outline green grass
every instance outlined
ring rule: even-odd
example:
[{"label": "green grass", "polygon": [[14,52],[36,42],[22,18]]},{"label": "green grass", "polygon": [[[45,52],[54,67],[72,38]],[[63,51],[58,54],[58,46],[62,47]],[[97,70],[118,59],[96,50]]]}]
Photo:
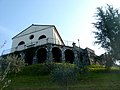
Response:
[{"label": "green grass", "polygon": [[[12,81],[8,88],[5,89],[7,90],[64,90],[60,86],[53,82],[52,82],[49,72],[49,70],[44,71],[46,70],[43,69],[47,69],[47,68],[43,66],[45,65],[31,65],[33,66],[28,66],[24,68],[22,73],[20,73],[16,76],[10,76],[10,77]],[[107,71],[103,68],[105,67],[97,66],[89,66],[90,71],[84,74],[78,76],[78,78],[77,82],[69,87],[69,90],[119,90],[120,88],[120,73],[119,69],[117,69],[115,68],[110,71]],[[36,68],[38,69],[39,67],[39,70],[36,70]],[[45,74],[46,73],[48,74]],[[36,75],[37,74],[39,75]]]}]

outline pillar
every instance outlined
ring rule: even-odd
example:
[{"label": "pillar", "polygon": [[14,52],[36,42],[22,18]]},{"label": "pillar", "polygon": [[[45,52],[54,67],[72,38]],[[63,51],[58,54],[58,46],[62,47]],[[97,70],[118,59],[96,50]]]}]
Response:
[{"label": "pillar", "polygon": [[47,51],[48,49],[47,54],[47,61],[45,62],[52,62],[53,60],[52,49],[52,45],[50,44],[47,45]]}]

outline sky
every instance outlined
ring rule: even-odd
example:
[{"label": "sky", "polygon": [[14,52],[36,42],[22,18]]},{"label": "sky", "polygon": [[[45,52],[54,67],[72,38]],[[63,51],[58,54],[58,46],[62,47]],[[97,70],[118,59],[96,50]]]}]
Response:
[{"label": "sky", "polygon": [[95,35],[91,32],[95,30],[95,29],[92,24],[95,20],[95,18],[94,16],[97,11],[96,7],[106,6],[106,4],[108,4],[112,5],[116,8],[119,8],[120,6],[120,1],[118,0],[0,0],[0,46],[2,46],[5,41],[6,44],[0,50],[0,54],[2,54],[3,50],[8,50],[11,48],[12,42],[12,37],[19,33],[28,27],[32,24],[49,25],[55,25],[63,40],[74,41],[78,46],[78,40],[79,38],[80,47],[84,49],[84,48],[88,47],[94,50],[97,55],[104,53],[104,50],[98,46],[93,44],[94,40],[95,42],[94,36]]}]

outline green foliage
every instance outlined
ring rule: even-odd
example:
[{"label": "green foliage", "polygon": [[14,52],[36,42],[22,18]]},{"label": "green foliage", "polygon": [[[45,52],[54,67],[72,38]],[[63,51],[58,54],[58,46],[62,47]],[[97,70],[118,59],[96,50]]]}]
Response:
[{"label": "green foliage", "polygon": [[104,58],[106,62],[105,61],[105,66],[106,70],[109,70],[107,71],[111,70],[112,65],[113,67],[113,62],[112,58],[110,54],[105,54],[105,57]]},{"label": "green foliage", "polygon": [[[11,80],[7,79],[7,75],[10,69],[10,64],[12,63],[8,63],[7,68],[6,66],[5,70],[1,70],[0,75],[0,90],[2,90],[10,84]],[[2,66],[1,65],[1,67],[2,67]]]},{"label": "green foliage", "polygon": [[21,58],[15,55],[11,55],[13,56],[8,56],[6,57],[6,61],[11,63],[10,66],[10,73],[15,73],[16,74],[21,71],[21,70],[25,65],[25,61]]},{"label": "green foliage", "polygon": [[77,75],[76,66],[72,64],[66,63],[61,63],[63,64],[58,64],[58,65],[51,73],[52,80],[60,85],[64,86],[66,89],[67,90],[68,90],[68,86],[72,84],[74,84],[77,79]]},{"label": "green foliage", "polygon": [[[99,90],[97,89],[102,90],[119,90],[120,86],[120,73],[119,69],[115,69],[115,68],[108,72],[106,71],[104,66],[100,65],[91,65],[87,67],[91,69],[87,74],[81,74],[77,75],[77,83],[73,82],[70,84],[69,85],[69,89],[72,90]],[[45,66],[45,64],[37,64],[33,65],[30,65],[23,68],[25,69],[22,69],[22,72],[24,74],[19,74],[20,72],[16,75],[20,75],[16,77],[13,77],[11,78],[12,82],[5,90],[62,90],[66,89],[62,87],[65,85],[60,84],[63,86],[58,85],[56,80],[56,83],[51,81],[51,76],[50,74],[46,75],[41,74],[37,75],[29,75],[29,73],[25,71],[29,68],[29,67],[34,68],[34,67]],[[51,64],[51,68],[52,66],[52,64],[56,65],[54,66],[56,67],[60,67],[64,65],[61,63],[52,63],[48,63]],[[76,68],[77,67],[73,64],[70,64],[71,66]],[[65,67],[70,67],[66,65],[68,64],[64,64]],[[31,72],[30,68],[28,71]],[[41,73],[44,72],[43,69]],[[34,69],[33,69],[33,70],[37,71]],[[36,69],[38,69],[37,67]]]},{"label": "green foliage", "polygon": [[[120,86],[120,72],[117,68],[117,71],[114,67],[114,71],[112,70],[108,72],[106,72],[105,67],[104,67],[101,65],[93,65],[91,66],[91,65],[87,67],[90,68],[88,67],[93,68],[94,68],[94,70],[90,70],[89,73],[85,74],[77,75],[77,83],[71,84],[69,85],[69,89],[72,90],[97,90],[95,89],[104,90],[119,90]],[[31,75],[27,74],[28,72],[22,70],[22,74],[23,73],[27,75],[21,75],[18,73],[17,75],[19,74],[19,76],[15,77],[10,77],[10,80],[11,78],[13,82],[9,85],[10,86],[5,89],[6,90],[63,90],[63,87],[58,85],[56,81],[56,84],[55,82],[51,82],[51,77],[48,73],[48,75]],[[58,63],[56,64],[55,62],[56,66],[61,66],[62,63]],[[25,68],[24,66],[24,69],[29,67],[30,66],[26,66]],[[34,65],[30,65],[32,69],[32,66],[34,66]],[[73,63],[72,66],[74,67]],[[40,66],[37,64],[36,64],[36,65]]]},{"label": "green foliage", "polygon": [[[89,68],[89,72],[93,71],[91,72],[97,72],[101,73],[102,72],[106,72],[115,71],[116,70],[117,72],[119,70],[118,67],[110,67],[112,66],[108,67],[110,66],[100,65],[89,65],[88,68]],[[119,73],[120,72],[118,72],[118,73]]]},{"label": "green foliage", "polygon": [[90,71],[104,71],[105,69],[106,68],[102,65],[89,65],[88,67]]},{"label": "green foliage", "polygon": [[[41,64],[34,64],[34,65],[29,65],[22,69],[22,71],[18,73],[17,75],[26,75],[26,76],[29,75],[29,76],[36,76],[36,75],[39,76],[40,75],[40,76],[46,76],[46,75],[49,75],[51,73],[51,71],[53,71],[55,69],[59,67],[62,67],[63,65],[62,63],[54,63],[54,62],[51,62],[51,63],[41,63]],[[74,65],[71,66],[74,67]],[[67,68],[67,65],[66,65]],[[64,65],[65,66],[65,65]]]},{"label": "green foliage", "polygon": [[95,44],[102,45],[100,46],[109,52],[112,53],[113,58],[118,59],[120,59],[120,42],[119,44],[120,36],[120,16],[119,11],[118,9],[114,9],[113,6],[107,5],[107,7],[103,8],[104,7],[99,7],[97,8],[97,12],[95,16],[97,21],[94,23],[93,24],[96,29],[96,31],[92,32],[95,34],[95,38],[96,38]]},{"label": "green foliage", "polygon": [[0,71],[1,69],[0,74],[0,90],[2,90],[6,87],[8,86],[11,81],[11,80],[7,78],[8,74],[11,73],[15,73],[15,74],[21,71],[21,68],[25,66],[24,60],[23,60],[17,56],[13,55],[14,56],[8,56],[5,58],[1,58],[0,61]]},{"label": "green foliage", "polygon": [[54,69],[60,64],[62,63],[49,62],[46,62],[45,65],[50,72]]},{"label": "green foliage", "polygon": [[78,60],[75,60],[76,69],[78,70],[79,74],[82,74],[87,72],[88,70],[87,65],[81,62],[79,58]]},{"label": "green foliage", "polygon": [[38,75],[36,76],[41,75],[46,75],[50,74],[50,69],[44,64],[46,63],[41,63],[43,64],[36,64],[27,66],[21,70],[23,71],[17,74],[20,75],[26,75],[34,76]]},{"label": "green foliage", "polygon": [[103,65],[99,65],[93,64],[95,65],[90,65],[87,67],[92,68],[100,69],[98,68],[104,68],[104,66]]}]

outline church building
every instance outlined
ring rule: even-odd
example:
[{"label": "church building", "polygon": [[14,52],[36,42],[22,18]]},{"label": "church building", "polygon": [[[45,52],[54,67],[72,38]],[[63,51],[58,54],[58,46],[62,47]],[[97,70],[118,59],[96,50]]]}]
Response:
[{"label": "church building", "polygon": [[[27,28],[12,38],[12,47],[10,52],[11,54],[15,54],[23,58],[28,65],[39,63],[50,62],[66,62],[73,63],[77,61],[75,60],[80,60],[80,62],[85,64],[88,65],[91,63],[89,55],[90,54],[88,48],[84,49],[81,48],[77,46],[76,45],[73,41],[71,44],[72,45],[69,45],[65,44],[65,43],[61,37],[57,29],[54,25],[39,25],[33,24]],[[94,51],[92,51],[93,56],[94,55]]]}]

